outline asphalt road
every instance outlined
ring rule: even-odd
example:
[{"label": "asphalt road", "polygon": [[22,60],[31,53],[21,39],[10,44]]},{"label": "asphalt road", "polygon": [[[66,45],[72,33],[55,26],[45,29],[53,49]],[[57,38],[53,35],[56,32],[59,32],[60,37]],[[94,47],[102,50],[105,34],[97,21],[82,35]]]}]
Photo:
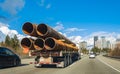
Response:
[{"label": "asphalt road", "polygon": [[7,68],[3,69],[0,70],[0,74],[120,74],[120,61],[108,58],[106,58],[102,56],[98,56],[94,59],[89,59],[89,57],[87,56],[85,56],[80,60],[65,68],[49,68],[51,67],[47,68],[35,68],[34,65],[28,63],[34,59],[30,59],[22,60],[22,64],[23,62],[24,64],[18,67]]}]

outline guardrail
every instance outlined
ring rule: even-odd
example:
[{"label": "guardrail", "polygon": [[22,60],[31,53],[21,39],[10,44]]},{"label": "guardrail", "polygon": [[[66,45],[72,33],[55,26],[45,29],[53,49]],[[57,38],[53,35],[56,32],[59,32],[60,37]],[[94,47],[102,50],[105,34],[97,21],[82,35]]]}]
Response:
[{"label": "guardrail", "polygon": [[120,56],[113,56],[103,55],[103,56],[112,58],[119,59],[120,59]]}]

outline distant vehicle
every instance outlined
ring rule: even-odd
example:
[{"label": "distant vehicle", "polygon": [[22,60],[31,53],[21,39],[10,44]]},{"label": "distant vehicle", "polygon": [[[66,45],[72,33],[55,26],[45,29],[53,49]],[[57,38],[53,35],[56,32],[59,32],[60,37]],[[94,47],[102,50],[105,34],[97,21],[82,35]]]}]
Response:
[{"label": "distant vehicle", "polygon": [[96,53],[96,56],[100,55],[100,53]]},{"label": "distant vehicle", "polygon": [[83,53],[79,53],[81,54],[82,57],[83,55]]},{"label": "distant vehicle", "polygon": [[89,58],[95,58],[95,54],[91,53],[89,54]]},{"label": "distant vehicle", "polygon": [[9,49],[4,47],[0,47],[0,68],[13,66],[17,66],[21,64],[21,61],[18,55],[17,55],[12,51]]}]

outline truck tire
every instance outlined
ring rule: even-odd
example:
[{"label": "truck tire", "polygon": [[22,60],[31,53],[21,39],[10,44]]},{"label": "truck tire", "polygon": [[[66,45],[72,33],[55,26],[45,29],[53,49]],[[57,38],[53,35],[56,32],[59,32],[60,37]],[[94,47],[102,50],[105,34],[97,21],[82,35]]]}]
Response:
[{"label": "truck tire", "polygon": [[67,59],[67,65],[70,65],[70,56],[68,54]]},{"label": "truck tire", "polygon": [[65,55],[64,60],[64,69],[67,65],[67,59]]},{"label": "truck tire", "polygon": [[70,64],[72,64],[72,57],[70,55],[70,59],[68,60],[70,60]]}]

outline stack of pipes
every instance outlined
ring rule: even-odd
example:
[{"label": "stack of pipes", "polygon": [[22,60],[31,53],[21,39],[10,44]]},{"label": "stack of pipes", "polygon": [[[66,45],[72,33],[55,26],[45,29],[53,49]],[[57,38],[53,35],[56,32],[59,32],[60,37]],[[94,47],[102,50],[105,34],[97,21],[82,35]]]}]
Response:
[{"label": "stack of pipes", "polygon": [[33,24],[29,22],[28,22],[24,23],[24,24],[22,28],[22,31],[26,34],[30,36],[36,37],[36,39],[28,38],[23,38],[21,41],[21,46],[26,54],[28,50],[33,50],[37,51],[35,50],[39,51],[46,50],[52,51],[57,50],[61,50],[72,51],[70,50],[74,51],[78,51],[78,49],[75,44],[64,36],[59,33],[47,25],[43,23],[39,24],[40,25]]}]

